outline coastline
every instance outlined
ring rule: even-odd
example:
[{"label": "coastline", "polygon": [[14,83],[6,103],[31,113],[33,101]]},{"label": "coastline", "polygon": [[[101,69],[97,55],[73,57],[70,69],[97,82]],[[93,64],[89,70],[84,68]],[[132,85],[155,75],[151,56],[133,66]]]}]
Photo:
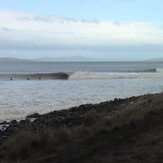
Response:
[{"label": "coastline", "polygon": [[[126,160],[126,162],[135,161],[147,161],[151,159],[156,159],[152,161],[163,161],[161,155],[161,151],[157,151],[158,155],[154,152],[148,150],[153,148],[149,142],[147,151],[146,146],[147,145],[142,146],[144,142],[139,138],[147,135],[151,138],[142,138],[146,141],[155,141],[158,150],[160,148],[156,141],[161,145],[163,145],[162,133],[163,129],[163,93],[158,93],[156,94],[151,94],[123,99],[114,99],[114,101],[108,101],[97,104],[87,104],[60,111],[54,111],[43,115],[35,114],[29,116],[24,120],[18,122],[14,120],[9,123],[3,121],[0,125],[8,126],[4,131],[0,130],[0,149],[6,149],[8,143],[12,149],[12,147],[20,135],[24,132],[30,132],[34,138],[36,133],[40,135],[45,132],[53,133],[54,130],[64,130],[65,137],[69,137],[68,133],[74,132],[73,140],[67,140],[63,143],[65,138],[62,139],[58,146],[65,146],[61,151],[56,153],[52,147],[51,152],[53,154],[49,155],[44,151],[40,152],[41,146],[37,145],[38,149],[31,145],[30,148],[35,149],[37,157],[36,161],[29,151],[28,151],[26,155],[33,162],[46,162],[49,157],[56,162],[71,162],[80,160],[80,162],[93,162],[95,155],[100,162],[108,162],[108,158],[110,162]],[[9,156],[13,154],[4,150],[0,154],[0,161],[12,162]],[[66,152],[64,158],[60,157],[61,154],[72,145],[73,146],[68,155]],[[19,160],[23,163],[27,158],[24,160],[18,150],[19,155],[15,158],[15,162]],[[86,144],[90,144],[93,138],[93,141],[90,147],[85,148],[84,143],[82,146],[78,144],[88,141]],[[72,153],[81,146],[81,154],[72,154]],[[146,149],[145,154],[140,157],[136,156],[141,154],[141,151]],[[128,155],[132,157],[127,159],[127,158],[126,150],[128,150]],[[37,153],[39,153],[44,153],[44,158]],[[134,151],[130,150],[131,147],[135,147]],[[91,148],[97,147],[95,151]],[[110,156],[109,158],[105,156],[106,154]],[[137,148],[142,145],[141,149]],[[119,151],[116,156],[114,154]],[[134,152],[138,152],[135,156]],[[158,140],[152,140],[157,138]],[[141,144],[137,146],[140,142]]]}]

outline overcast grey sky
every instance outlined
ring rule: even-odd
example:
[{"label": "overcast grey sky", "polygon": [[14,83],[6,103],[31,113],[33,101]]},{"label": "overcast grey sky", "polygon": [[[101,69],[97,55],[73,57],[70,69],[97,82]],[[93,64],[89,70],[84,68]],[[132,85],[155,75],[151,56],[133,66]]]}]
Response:
[{"label": "overcast grey sky", "polygon": [[0,14],[0,57],[34,58],[43,57],[65,57],[76,55],[80,55],[88,57],[109,59],[116,60],[138,59],[163,58],[163,24],[162,20],[163,14],[163,0],[143,0],[143,2],[139,0],[103,0],[99,1],[93,0],[88,1],[86,0],[46,0],[48,1],[39,0],[33,1],[7,0],[5,1],[0,1],[1,5]]}]

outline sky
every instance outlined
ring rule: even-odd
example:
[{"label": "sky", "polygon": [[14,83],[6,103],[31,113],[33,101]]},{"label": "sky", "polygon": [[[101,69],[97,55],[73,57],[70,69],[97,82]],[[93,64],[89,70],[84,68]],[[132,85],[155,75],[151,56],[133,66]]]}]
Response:
[{"label": "sky", "polygon": [[58,57],[83,56],[91,58],[97,58],[115,60],[144,60],[152,58],[163,58],[163,0],[82,0],[6,0],[0,0],[0,57],[13,57],[25,59],[29,59],[45,57]]}]

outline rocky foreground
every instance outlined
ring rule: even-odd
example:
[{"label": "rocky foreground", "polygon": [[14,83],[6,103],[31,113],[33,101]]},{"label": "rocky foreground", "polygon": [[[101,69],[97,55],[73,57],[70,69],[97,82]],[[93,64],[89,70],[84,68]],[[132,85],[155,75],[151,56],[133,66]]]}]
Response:
[{"label": "rocky foreground", "polygon": [[101,163],[114,162],[159,162],[163,162],[163,93],[148,95],[123,99],[115,99],[114,101],[104,102],[92,105],[92,104],[83,105],[65,110],[51,112],[43,115],[35,114],[29,116],[24,120],[18,122],[14,120],[9,123],[5,122],[1,122],[0,139],[0,162],[5,163],[12,162],[46,163],[51,162],[59,163],[63,162],[68,163],[90,163],[97,162]]},{"label": "rocky foreground", "polygon": [[110,112],[114,112],[118,109],[123,109],[118,107],[121,105],[127,105],[131,103],[136,100],[137,100],[138,97],[130,97],[132,98],[122,99],[114,99],[114,101],[103,102],[99,104],[89,104],[81,105],[78,107],[74,107],[66,110],[56,111],[51,112],[46,114],[40,115],[38,113],[28,116],[23,120],[22,119],[19,123],[17,120],[13,120],[10,122],[5,121],[0,123],[1,127],[0,134],[0,145],[6,139],[12,135],[13,135],[25,129],[41,130],[44,129],[51,127],[69,127],[76,126],[82,123],[83,117],[87,112],[92,111],[100,112],[100,113],[104,111],[109,113]]}]

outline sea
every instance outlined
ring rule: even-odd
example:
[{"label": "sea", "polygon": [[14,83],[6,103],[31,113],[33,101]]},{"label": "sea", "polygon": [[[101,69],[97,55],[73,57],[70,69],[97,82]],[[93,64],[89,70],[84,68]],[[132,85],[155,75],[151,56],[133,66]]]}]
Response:
[{"label": "sea", "polygon": [[146,94],[163,92],[163,61],[142,61],[140,62],[0,62],[0,122],[5,121],[10,121],[14,119],[19,120],[23,119],[28,115],[35,113],[44,114],[56,110],[66,109],[83,104],[93,104],[113,100],[116,98],[124,98]]}]

